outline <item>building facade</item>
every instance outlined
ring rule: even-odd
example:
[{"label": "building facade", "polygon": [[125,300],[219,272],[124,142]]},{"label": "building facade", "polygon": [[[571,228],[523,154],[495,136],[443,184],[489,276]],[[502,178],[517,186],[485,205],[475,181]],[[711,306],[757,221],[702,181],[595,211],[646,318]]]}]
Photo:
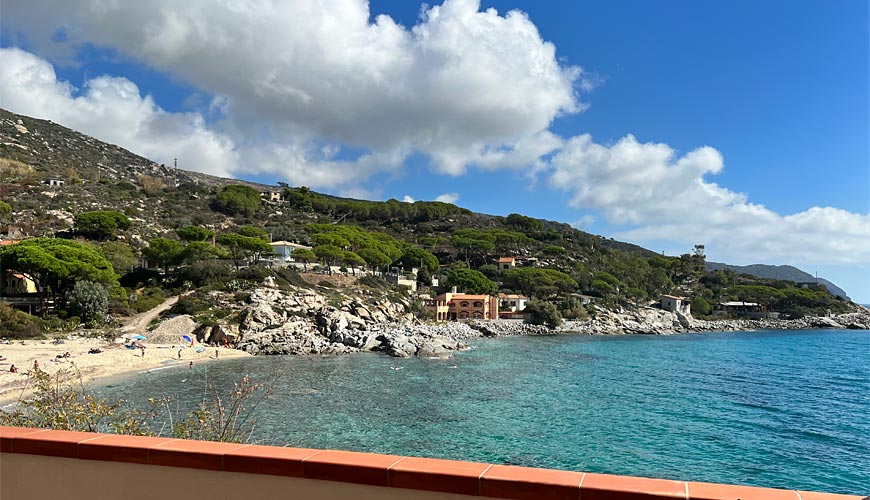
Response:
[{"label": "building facade", "polygon": [[497,319],[499,312],[498,298],[490,295],[479,295],[452,293],[444,293],[426,302],[427,307],[432,310],[436,321],[453,321],[469,319]]}]

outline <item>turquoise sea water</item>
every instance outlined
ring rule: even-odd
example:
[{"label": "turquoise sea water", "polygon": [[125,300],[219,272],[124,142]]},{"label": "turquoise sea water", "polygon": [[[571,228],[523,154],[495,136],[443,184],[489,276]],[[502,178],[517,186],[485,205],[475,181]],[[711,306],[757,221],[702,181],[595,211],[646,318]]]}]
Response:
[{"label": "turquoise sea water", "polygon": [[375,354],[323,358],[271,357],[237,360],[139,375],[99,392],[136,401],[167,394],[183,404],[197,403],[203,395],[203,375],[225,392],[246,372],[259,381],[279,369],[284,373],[274,395],[261,409],[254,440],[264,443],[458,459],[618,474],[860,494],[870,494],[870,336],[867,332],[827,330],[604,337],[576,336],[518,337],[476,341],[473,348],[450,359],[395,359]]}]

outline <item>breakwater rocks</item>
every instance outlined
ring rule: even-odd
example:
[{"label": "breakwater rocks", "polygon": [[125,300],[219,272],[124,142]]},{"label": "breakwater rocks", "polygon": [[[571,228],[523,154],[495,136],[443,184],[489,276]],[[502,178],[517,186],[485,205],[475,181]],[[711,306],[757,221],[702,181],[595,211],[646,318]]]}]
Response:
[{"label": "breakwater rocks", "polygon": [[599,310],[594,317],[581,321],[567,321],[556,330],[567,333],[606,334],[668,334],[711,331],[779,330],[793,330],[823,328],[870,330],[870,313],[861,312],[844,314],[827,317],[807,317],[796,319],[743,319],[699,320],[689,316],[653,308],[641,308],[631,311],[623,310],[611,311]]}]

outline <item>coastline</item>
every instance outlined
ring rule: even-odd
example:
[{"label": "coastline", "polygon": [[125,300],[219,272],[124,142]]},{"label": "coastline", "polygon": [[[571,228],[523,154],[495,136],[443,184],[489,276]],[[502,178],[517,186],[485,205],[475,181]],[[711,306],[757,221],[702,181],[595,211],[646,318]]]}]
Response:
[{"label": "coastline", "polygon": [[[194,349],[171,344],[146,344],[145,356],[137,349],[128,349],[119,344],[109,343],[101,339],[79,338],[65,339],[58,344],[50,340],[36,340],[14,341],[7,344],[0,344],[0,355],[6,359],[0,362],[0,408],[13,404],[20,399],[30,395],[28,371],[33,369],[35,360],[39,363],[39,369],[52,375],[61,370],[69,370],[80,375],[83,383],[90,385],[104,383],[109,380],[151,370],[185,366],[193,362],[197,364],[250,356],[244,352],[229,348],[205,347],[200,353]],[[9,371],[12,363],[20,370],[17,374]],[[87,353],[94,347],[102,351],[96,354]],[[67,358],[56,358],[67,352],[71,355]],[[182,358],[178,359],[178,349],[182,349]]]}]

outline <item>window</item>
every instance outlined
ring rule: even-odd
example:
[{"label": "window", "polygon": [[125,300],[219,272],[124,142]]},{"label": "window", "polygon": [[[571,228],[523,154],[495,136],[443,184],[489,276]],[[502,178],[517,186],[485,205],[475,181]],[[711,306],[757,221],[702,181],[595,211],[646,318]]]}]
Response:
[{"label": "window", "polygon": [[464,301],[460,303],[460,307],[468,307],[469,302]]},{"label": "window", "polygon": [[475,301],[473,305],[474,307],[479,308],[483,306],[483,303],[479,301]]}]

